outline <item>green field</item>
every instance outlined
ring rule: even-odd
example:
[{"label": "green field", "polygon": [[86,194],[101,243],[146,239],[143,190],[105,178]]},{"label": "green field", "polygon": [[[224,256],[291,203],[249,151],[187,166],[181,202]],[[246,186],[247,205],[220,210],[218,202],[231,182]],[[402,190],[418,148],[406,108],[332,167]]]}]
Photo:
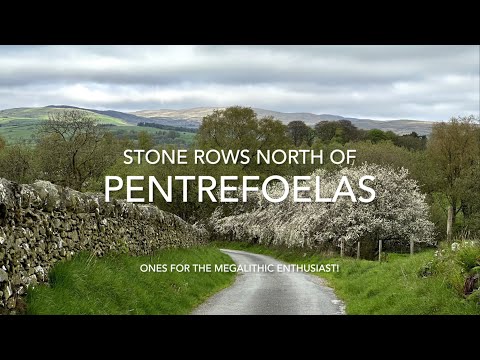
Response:
[{"label": "green field", "polygon": [[27,314],[187,314],[214,293],[232,284],[235,274],[226,272],[176,272],[152,273],[140,271],[140,264],[210,264],[232,263],[231,258],[210,245],[186,249],[175,249],[161,250],[152,256],[144,256],[112,255],[101,258],[97,258],[85,253],[76,256],[71,261],[58,263],[49,274],[49,284],[38,286],[29,292],[27,299]]},{"label": "green field", "polygon": [[5,139],[8,144],[13,144],[18,143],[23,141],[30,142],[34,141],[34,137],[38,130],[38,125],[32,125],[28,124],[21,126],[23,125],[11,125],[7,123],[3,123],[5,124],[0,124],[0,135]]},{"label": "green field", "polygon": [[[32,121],[44,120],[48,119],[48,114],[53,112],[65,110],[61,108],[47,107],[43,107],[39,108],[21,108],[2,110],[0,112],[0,124],[5,123],[11,123],[12,121],[18,124],[25,121]],[[101,123],[107,124],[122,125],[127,125],[127,123],[120,119],[100,114],[85,110],[81,110],[87,113],[91,116],[96,119]]]},{"label": "green field", "polygon": [[[40,122],[48,119],[48,113],[64,110],[60,108],[17,108],[17,109],[0,110],[0,134],[9,144],[13,144],[21,142],[33,143],[38,130],[38,126]],[[88,111],[87,112],[101,124],[110,125],[116,125],[105,128],[109,131],[120,137],[125,137],[132,140],[137,139],[138,132],[145,131],[152,135],[156,144],[182,144],[188,146],[192,143],[195,135],[194,133],[177,131],[175,132],[177,137],[173,139],[166,138],[163,134],[161,129],[146,127],[141,127],[130,124],[120,119]]]},{"label": "green field", "polygon": [[[145,131],[152,135],[154,139],[159,138],[162,132],[168,132],[168,130],[163,130],[156,128],[140,126],[116,126],[106,128],[113,133],[118,136],[125,136],[132,140],[137,138],[138,132]],[[178,137],[176,139],[183,141],[188,145],[192,143],[196,134],[196,133],[175,131]],[[165,143],[159,139],[156,144]]]},{"label": "green field", "polygon": [[[63,110],[58,108],[15,108],[17,109],[0,110],[0,135],[10,144],[21,142],[23,141],[30,142],[34,141],[34,137],[38,130],[38,126],[40,122],[48,119],[48,115],[49,113]],[[115,118],[87,111],[92,117],[96,119],[102,124],[110,124],[120,126],[124,126],[128,125],[125,121]]]},{"label": "green field", "polygon": [[419,314],[480,314],[480,306],[472,299],[464,299],[459,290],[463,287],[464,277],[456,259],[433,275],[424,277],[419,274],[428,262],[434,258],[434,251],[430,250],[419,253],[413,256],[402,254],[388,254],[385,262],[358,260],[351,258],[327,257],[315,252],[301,249],[295,249],[268,247],[235,242],[221,242],[216,245],[220,247],[254,252],[272,256],[279,259],[290,263],[303,264],[338,263],[340,268],[339,273],[320,273],[316,274],[326,279],[339,298],[345,302],[347,314],[398,314],[402,315]]}]

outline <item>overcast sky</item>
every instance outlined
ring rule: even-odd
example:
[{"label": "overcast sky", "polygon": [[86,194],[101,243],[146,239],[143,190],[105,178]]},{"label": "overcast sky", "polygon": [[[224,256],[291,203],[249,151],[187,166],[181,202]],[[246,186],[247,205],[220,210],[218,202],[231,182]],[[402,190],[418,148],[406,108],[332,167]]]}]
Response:
[{"label": "overcast sky", "polygon": [[473,114],[479,116],[480,46],[0,46],[0,109],[65,104],[83,107],[129,111],[149,109],[177,109],[194,107],[242,105],[286,112],[306,112],[378,119],[405,119],[444,120],[456,115]]}]

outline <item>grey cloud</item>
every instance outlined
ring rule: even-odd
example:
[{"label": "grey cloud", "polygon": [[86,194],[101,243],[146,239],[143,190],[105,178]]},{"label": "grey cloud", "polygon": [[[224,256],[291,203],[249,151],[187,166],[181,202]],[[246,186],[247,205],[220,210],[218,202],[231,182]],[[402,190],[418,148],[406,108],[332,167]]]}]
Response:
[{"label": "grey cloud", "polygon": [[479,46],[160,46],[2,46],[0,50],[0,108],[65,103],[81,106],[136,110],[174,107],[244,105],[287,111],[329,112],[347,116],[399,118],[444,119],[459,113],[472,112],[478,114],[479,82]]},{"label": "grey cloud", "polygon": [[[164,48],[128,47],[94,47],[44,47],[23,52],[23,58],[33,59],[37,57],[38,61],[25,63],[17,62],[6,66],[0,67],[0,83],[8,85],[28,83],[34,81],[94,81],[102,83],[131,84],[168,84],[182,82],[214,82],[234,84],[277,82],[321,82],[329,84],[356,83],[364,85],[369,83],[386,82],[421,78],[426,73],[442,73],[449,71],[461,74],[476,72],[474,58],[474,49],[462,47],[422,47],[421,49],[400,47],[375,47],[368,50],[361,47],[316,47],[312,50],[306,51],[307,47],[214,47],[215,51],[200,50],[204,47],[193,47],[190,54],[175,54],[171,47]],[[85,66],[96,61],[100,62],[100,66]],[[101,66],[102,62],[112,62],[111,66]],[[417,60],[422,53],[424,57],[422,61]],[[0,58],[1,64],[8,59]]]}]

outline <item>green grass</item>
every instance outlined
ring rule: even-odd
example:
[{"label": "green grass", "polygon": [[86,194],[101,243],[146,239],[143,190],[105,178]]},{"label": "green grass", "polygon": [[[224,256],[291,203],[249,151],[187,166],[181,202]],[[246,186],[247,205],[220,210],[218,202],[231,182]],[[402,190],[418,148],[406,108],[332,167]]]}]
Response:
[{"label": "green grass", "polygon": [[287,262],[300,264],[317,263],[338,263],[340,267],[339,273],[325,273],[317,274],[326,279],[330,286],[334,288],[335,292],[346,304],[346,310],[348,314],[480,314],[480,306],[463,298],[455,287],[449,282],[455,270],[447,269],[443,272],[427,277],[422,277],[418,275],[419,270],[428,262],[433,259],[433,251],[429,250],[414,255],[388,254],[386,262],[379,263],[375,261],[357,260],[350,258],[326,257],[312,251],[270,247],[233,242],[220,242],[216,246],[266,254]]},{"label": "green grass", "polygon": [[214,293],[230,285],[234,279],[235,274],[215,272],[210,273],[200,272],[181,273],[177,272],[153,273],[140,272],[140,264],[182,264],[232,263],[232,259],[211,245],[186,249],[169,249],[158,251],[154,256],[143,256],[113,255],[100,258],[93,257],[86,253],[79,254],[70,261],[58,263],[49,274],[49,286],[41,285],[30,291],[27,297],[27,314],[187,314]]},{"label": "green grass", "polygon": [[31,124],[23,125],[8,125],[3,124],[0,128],[0,134],[9,144],[13,144],[18,143],[24,141],[29,142],[33,141],[32,136],[37,133],[38,129],[38,125],[29,125]]}]

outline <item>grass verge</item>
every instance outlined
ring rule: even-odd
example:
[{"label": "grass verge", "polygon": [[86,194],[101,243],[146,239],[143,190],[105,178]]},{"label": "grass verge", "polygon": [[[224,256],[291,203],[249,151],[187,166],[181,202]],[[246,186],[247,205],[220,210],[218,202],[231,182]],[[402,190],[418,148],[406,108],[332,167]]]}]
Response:
[{"label": "grass verge", "polygon": [[208,272],[169,272],[157,273],[140,271],[140,264],[201,264],[232,263],[231,258],[212,246],[206,246],[186,249],[168,249],[159,251],[152,256],[144,256],[112,255],[101,258],[92,257],[89,253],[79,254],[70,261],[56,264],[49,275],[49,284],[38,286],[30,291],[27,297],[27,314],[187,314],[214,293],[230,285],[234,279],[234,273]]},{"label": "grass verge", "polygon": [[327,257],[313,251],[272,247],[235,242],[217,242],[217,247],[242,250],[269,255],[289,263],[303,264],[338,263],[340,268],[339,273],[316,273],[328,281],[329,285],[335,289],[335,293],[346,303],[347,314],[400,314],[404,315],[415,314],[480,314],[480,306],[461,297],[455,287],[450,285],[449,280],[454,270],[450,269],[425,277],[419,276],[419,272],[427,263],[433,259],[433,251],[424,251],[413,256],[397,254],[388,254],[388,261],[380,263],[375,261],[357,260],[351,258]]}]

